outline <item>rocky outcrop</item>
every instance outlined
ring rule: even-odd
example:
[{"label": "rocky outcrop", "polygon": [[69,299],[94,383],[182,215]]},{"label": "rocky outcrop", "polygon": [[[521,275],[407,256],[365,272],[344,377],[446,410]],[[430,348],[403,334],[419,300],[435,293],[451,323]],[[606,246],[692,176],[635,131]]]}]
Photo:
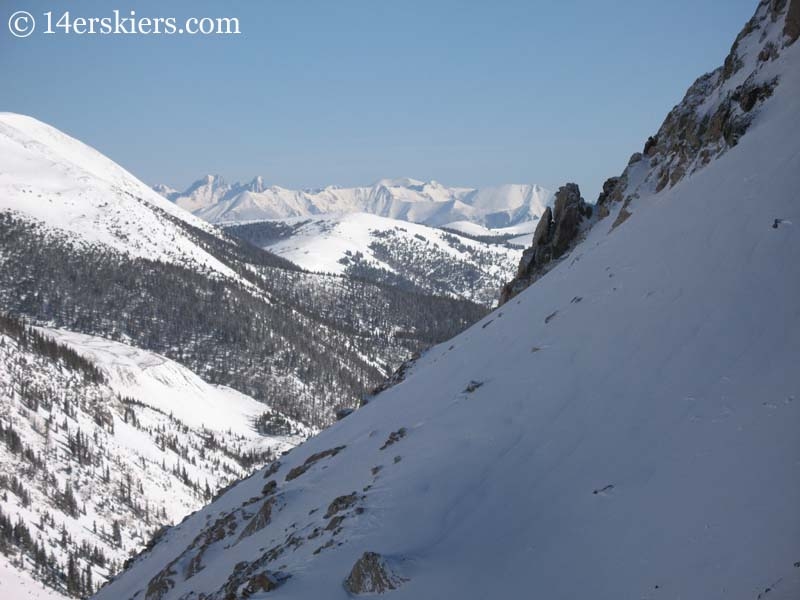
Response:
[{"label": "rocky outcrop", "polygon": [[356,562],[344,583],[345,590],[354,595],[380,594],[397,589],[401,586],[405,579],[394,573],[382,556],[374,552],[365,552]]},{"label": "rocky outcrop", "polygon": [[525,250],[515,278],[502,288],[499,304],[503,304],[530,285],[544,273],[550,263],[564,255],[574,244],[582,230],[583,223],[592,217],[593,209],[581,196],[578,184],[568,183],[556,192],[553,209],[547,207],[540,218],[534,233],[531,247]]},{"label": "rocky outcrop", "polygon": [[[735,40],[723,65],[695,81],[679,104],[670,111],[657,133],[648,137],[641,152],[634,153],[621,175],[607,179],[594,207],[596,221],[616,213],[610,230],[624,224],[633,214],[633,204],[639,197],[670,188],[735,146],[747,131],[760,107],[772,94],[779,82],[770,72],[769,66],[780,54],[782,50],[800,37],[800,0],[761,0],[755,14],[746,24]],[[592,216],[592,206],[584,203],[576,184],[567,184],[558,191],[553,209],[546,209],[534,233],[532,246],[524,251],[516,277],[502,288],[499,301],[501,305],[533,283],[547,271],[551,262],[572,248],[585,227],[583,221]]]},{"label": "rocky outcrop", "polygon": [[787,13],[784,28],[784,34],[786,37],[786,44],[789,45],[795,42],[800,36],[800,0],[791,0]]},{"label": "rocky outcrop", "polygon": [[[617,186],[620,180],[620,177],[611,177],[604,182],[601,193],[599,196],[595,206],[598,218],[603,218],[609,215],[610,213],[608,206],[611,202],[611,195]],[[642,159],[642,153],[636,153],[630,158],[629,165],[634,164]]]},{"label": "rocky outcrop", "polygon": [[291,469],[285,478],[287,482],[297,478],[303,474],[317,462],[325,458],[335,456],[346,447],[344,446],[340,446],[316,453],[309,457],[303,464]]},{"label": "rocky outcrop", "polygon": [[264,502],[258,511],[243,530],[239,538],[240,541],[254,534],[268,526],[271,521],[273,507],[275,500],[273,496]]},{"label": "rocky outcrop", "polygon": [[779,81],[769,74],[768,65],[780,55],[781,49],[794,42],[800,35],[800,0],[762,0],[753,16],[740,32],[722,66],[696,80],[678,105],[672,109],[656,134],[648,137],[641,153],[634,154],[621,175],[607,180],[597,201],[597,215],[601,219],[611,214],[614,203],[621,202],[612,229],[622,224],[632,215],[630,204],[644,193],[657,192],[670,188],[737,144],[748,129],[760,105],[771,96]]}]

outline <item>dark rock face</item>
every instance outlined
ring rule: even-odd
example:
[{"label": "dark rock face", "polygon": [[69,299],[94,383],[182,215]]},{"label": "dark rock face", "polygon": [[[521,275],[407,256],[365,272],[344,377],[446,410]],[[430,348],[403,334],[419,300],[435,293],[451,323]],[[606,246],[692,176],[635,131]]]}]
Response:
[{"label": "dark rock face", "polygon": [[355,408],[343,408],[336,411],[335,416],[337,421],[341,420],[345,418],[354,412]]},{"label": "dark rock face", "polygon": [[346,447],[344,446],[339,446],[312,455],[301,465],[290,470],[285,479],[288,481],[295,479],[303,474],[317,462],[322,459],[329,457],[335,456]]},{"label": "dark rock face", "polygon": [[392,572],[381,555],[374,552],[365,552],[356,562],[344,583],[345,589],[353,595],[371,594],[380,594],[397,589],[405,580]]},{"label": "dark rock face", "polygon": [[[603,184],[602,191],[599,195],[595,205],[598,219],[602,219],[610,214],[609,205],[614,200],[613,193],[619,186],[621,179],[620,177],[610,177]],[[642,153],[636,153],[630,158],[629,165],[634,164],[642,159]]]},{"label": "dark rock face", "polygon": [[553,210],[547,207],[541,217],[535,230],[531,247],[524,251],[515,279],[503,287],[499,301],[501,305],[529,286],[544,273],[548,264],[564,255],[572,246],[582,230],[582,223],[592,217],[593,209],[581,196],[578,184],[568,183],[556,192]]},{"label": "dark rock face", "polygon": [[271,522],[272,516],[272,512],[275,501],[275,498],[270,498],[264,502],[254,517],[250,521],[244,529],[239,537],[239,541],[254,534],[263,529]]},{"label": "dark rock face", "polygon": [[791,0],[786,19],[784,29],[784,35],[788,38],[785,45],[789,45],[795,42],[800,36],[800,0]]},{"label": "dark rock face", "polygon": [[[595,205],[598,217],[602,219],[609,214],[608,204],[612,201],[611,196],[620,181],[620,177],[610,177],[603,184],[602,191],[598,197]],[[629,165],[637,162],[642,159],[642,153],[636,153],[631,158]]]},{"label": "dark rock face", "polygon": [[325,518],[329,518],[340,512],[344,511],[355,505],[358,500],[358,496],[356,492],[335,498],[330,504],[325,514]]}]

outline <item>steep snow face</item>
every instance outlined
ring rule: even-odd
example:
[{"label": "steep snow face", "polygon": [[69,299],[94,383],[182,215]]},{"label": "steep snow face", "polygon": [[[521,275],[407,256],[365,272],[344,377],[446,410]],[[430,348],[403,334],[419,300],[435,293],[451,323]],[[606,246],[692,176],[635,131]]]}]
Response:
[{"label": "steep snow face", "polygon": [[290,190],[274,186],[268,188],[259,176],[247,184],[226,185],[218,177],[208,176],[192,184],[185,192],[179,194],[167,193],[166,196],[180,206],[211,222],[233,222],[313,216],[326,213],[365,212],[380,216],[435,226],[440,226],[453,221],[465,220],[492,228],[511,226],[537,218],[551,200],[552,193],[537,185],[513,184],[478,189],[453,187],[447,187],[435,181],[425,182],[407,178],[381,180],[369,187],[341,188],[333,185],[320,190]]},{"label": "steep snow face", "polygon": [[[22,536],[8,547],[0,537],[0,595],[4,598],[50,598],[58,595],[41,592],[33,577],[62,593],[68,592],[58,574],[67,573],[68,556],[75,558],[82,577],[88,569],[96,586],[118,571],[131,552],[137,552],[160,526],[174,523],[209,500],[213,492],[252,471],[313,434],[312,430],[231,389],[208,384],[183,367],[163,357],[108,340],[60,330],[36,328],[39,333],[87,358],[101,376],[74,368],[67,359],[38,351],[36,342],[0,328],[0,513],[13,524],[21,522],[50,559],[36,566],[34,551]],[[264,432],[255,430],[258,417]],[[73,595],[87,590],[69,589]]]},{"label": "steep snow face", "polygon": [[0,211],[11,211],[31,220],[70,235],[77,244],[90,245],[101,244],[132,256],[209,269],[233,277],[233,273],[219,261],[199,247],[170,217],[213,234],[214,228],[171,203],[113,162],[95,150],[53,128],[30,117],[9,113],[0,113]]},{"label": "steep snow face", "polygon": [[522,252],[520,248],[500,243],[486,243],[430,227],[364,213],[348,213],[343,215],[327,215],[310,218],[295,218],[279,222],[255,223],[231,227],[228,232],[246,237],[242,232],[248,230],[257,233],[259,229],[275,229],[276,237],[259,245],[310,271],[347,275],[385,282],[472,301],[490,306],[497,298],[500,287],[512,277]]},{"label": "steep snow face", "polygon": [[715,599],[796,598],[800,592],[800,476],[800,371],[796,368],[800,349],[800,114],[800,44],[793,45],[772,62],[781,81],[737,146],[669,189],[641,198],[635,218],[612,230],[610,220],[599,222],[570,256],[523,293],[467,331],[426,353],[402,380],[349,417],[294,450],[279,463],[245,481],[171,531],[96,597],[103,599],[227,598],[269,589],[275,598],[348,598],[350,590],[388,590],[392,598],[692,598]]}]

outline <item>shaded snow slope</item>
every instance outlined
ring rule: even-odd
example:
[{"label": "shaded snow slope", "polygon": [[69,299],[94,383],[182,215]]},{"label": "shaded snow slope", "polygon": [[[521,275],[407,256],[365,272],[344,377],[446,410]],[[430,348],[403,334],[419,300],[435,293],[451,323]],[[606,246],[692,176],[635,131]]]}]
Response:
[{"label": "shaded snow slope", "polygon": [[[800,436],[800,260],[800,113],[800,45],[794,44],[772,63],[782,80],[738,144],[700,170],[656,194],[641,195],[635,218],[611,230],[611,219],[599,222],[572,254],[531,287],[461,335],[427,352],[400,382],[339,423],[299,447],[275,465],[245,481],[176,528],[96,597],[103,599],[235,598],[278,586],[268,597],[348,599],[343,581],[392,585],[391,598],[628,598],[793,599],[800,595]],[[387,570],[364,573],[367,564]]]},{"label": "shaded snow slope", "polygon": [[158,191],[178,205],[211,222],[235,222],[319,215],[326,213],[365,212],[379,216],[436,226],[440,226],[455,221],[465,220],[492,228],[504,227],[537,219],[551,199],[552,193],[538,185],[512,184],[477,189],[473,188],[447,187],[435,181],[425,182],[407,178],[380,180],[371,186],[348,188],[333,186],[312,190],[292,190],[275,186],[267,186],[259,176],[247,184],[228,185],[220,176],[209,175],[193,183],[185,192],[176,192],[165,186],[157,186]]},{"label": "shaded snow slope", "polygon": [[210,233],[216,231],[202,220],[177,207],[96,150],[33,118],[11,113],[0,113],[0,212],[9,211],[69,235],[74,243],[87,246],[101,244],[130,256],[181,264],[194,268],[207,268],[232,277],[234,273],[216,258],[201,248],[169,217]]}]

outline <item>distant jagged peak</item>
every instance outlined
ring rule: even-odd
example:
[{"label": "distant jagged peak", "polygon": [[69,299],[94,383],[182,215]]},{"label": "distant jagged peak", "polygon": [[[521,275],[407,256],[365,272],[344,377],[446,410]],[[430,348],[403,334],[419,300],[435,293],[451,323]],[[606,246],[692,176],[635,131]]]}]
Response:
[{"label": "distant jagged peak", "polygon": [[226,189],[230,187],[221,175],[213,174],[206,174],[206,175],[195,181],[181,194],[184,195],[190,195],[195,191],[202,188],[209,188],[217,190],[225,188]]},{"label": "distant jagged peak", "polygon": [[268,186],[265,182],[264,178],[260,175],[255,177],[245,186],[248,191],[256,193],[261,193],[268,189]]}]

